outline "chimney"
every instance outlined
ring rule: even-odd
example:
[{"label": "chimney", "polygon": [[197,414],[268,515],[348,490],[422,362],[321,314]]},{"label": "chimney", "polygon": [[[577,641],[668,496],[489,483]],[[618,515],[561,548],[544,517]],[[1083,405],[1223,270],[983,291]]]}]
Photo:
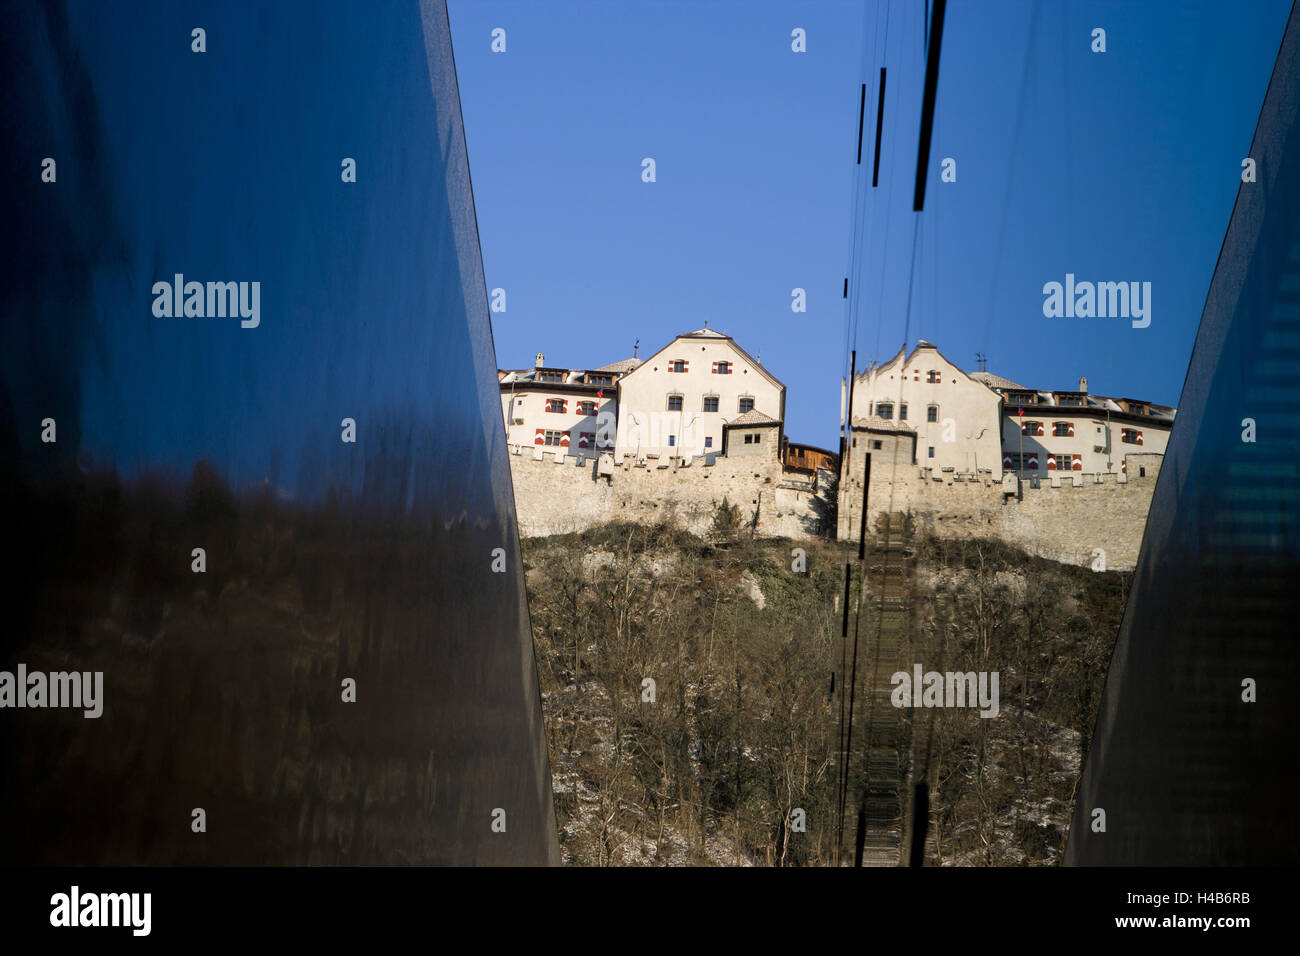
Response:
[{"label": "chimney", "polygon": [[1088,390],[1086,377],[1081,377],[1079,381],[1079,391],[1084,394],[1087,394]]},{"label": "chimney", "polygon": [[539,368],[544,367],[545,361],[544,355],[541,351],[536,354],[535,367]]}]

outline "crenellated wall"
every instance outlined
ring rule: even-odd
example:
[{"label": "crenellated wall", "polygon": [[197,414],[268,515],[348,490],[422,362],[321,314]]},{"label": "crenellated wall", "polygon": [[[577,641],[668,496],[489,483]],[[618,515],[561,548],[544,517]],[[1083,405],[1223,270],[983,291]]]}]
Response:
[{"label": "crenellated wall", "polygon": [[[1048,477],[1036,488],[1010,474],[1000,482],[987,475],[976,478],[888,462],[888,447],[874,452],[868,506],[872,523],[883,512],[907,512],[916,520],[918,529],[945,538],[996,538],[1036,555],[1074,565],[1095,566],[1103,551],[1106,569],[1125,570],[1134,567],[1162,455],[1129,454],[1126,475],[1073,472]],[[812,488],[771,459],[715,457],[712,465],[702,459],[661,465],[653,457],[640,466],[630,458],[617,465],[608,457],[604,475],[595,456],[580,458],[525,446],[511,448],[510,461],[521,534],[530,537],[576,532],[609,521],[649,523],[669,518],[698,535],[709,531],[723,498],[739,507],[746,526],[757,516],[756,534],[766,537],[811,537],[817,527]],[[861,455],[840,499],[840,540],[857,540],[861,528]]]},{"label": "crenellated wall", "polygon": [[525,538],[569,533],[607,522],[651,523],[668,517],[693,533],[702,534],[711,529],[717,509],[724,499],[740,508],[742,521],[747,525],[758,515],[756,534],[766,537],[807,537],[812,535],[816,519],[811,503],[815,495],[808,483],[786,473],[775,459],[713,457],[714,465],[699,457],[689,465],[660,463],[652,458],[640,466],[629,457],[618,466],[608,457],[604,476],[595,457],[562,456],[558,461],[550,448],[538,459],[533,448],[512,446],[509,454],[520,532]]},{"label": "crenellated wall", "polygon": [[[1085,566],[1095,566],[1103,551],[1106,569],[1127,570],[1135,565],[1162,455],[1149,453],[1127,455],[1127,474],[1064,473],[1048,475],[1037,488],[1009,473],[1000,482],[987,475],[975,477],[888,462],[889,444],[873,453],[867,508],[872,527],[879,513],[907,512],[916,520],[918,528],[944,538],[998,538],[1044,558]],[[840,503],[840,539],[857,540],[861,526],[863,457],[857,456]]]}]

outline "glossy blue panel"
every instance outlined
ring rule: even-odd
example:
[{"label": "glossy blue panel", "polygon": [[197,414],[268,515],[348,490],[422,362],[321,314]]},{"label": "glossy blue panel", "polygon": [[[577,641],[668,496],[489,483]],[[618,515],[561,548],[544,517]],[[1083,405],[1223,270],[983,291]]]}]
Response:
[{"label": "glossy blue panel", "polygon": [[[1300,746],[1300,644],[1296,637],[1300,572],[1300,188],[1300,13],[1293,9],[1250,152],[1260,170],[1257,182],[1242,184],[1213,279],[1171,437],[1158,479],[1128,604],[1108,674],[1101,710],[1078,794],[1067,850],[1067,863],[1086,865],[1238,865],[1295,863],[1300,857],[1300,826],[1293,806]],[[1105,810],[1105,830],[1094,830],[1096,810]]]},{"label": "glossy blue panel", "polygon": [[[103,716],[92,720],[69,708],[0,708],[0,811],[10,828],[0,861],[58,863],[557,863],[548,770],[497,390],[494,357],[446,13],[441,2],[332,2],[308,5],[176,3],[19,5],[0,34],[5,232],[0,350],[0,487],[7,505],[2,670],[103,672]],[[216,312],[226,282],[246,283],[248,315],[159,315],[176,275],[205,284],[192,309]],[[206,811],[207,833],[192,832],[193,809]],[[44,158],[56,160],[54,182],[41,181]],[[342,700],[345,679],[356,680],[356,702]],[[206,571],[194,571],[194,548],[205,549]],[[356,182],[344,182],[344,160],[355,160]]]}]

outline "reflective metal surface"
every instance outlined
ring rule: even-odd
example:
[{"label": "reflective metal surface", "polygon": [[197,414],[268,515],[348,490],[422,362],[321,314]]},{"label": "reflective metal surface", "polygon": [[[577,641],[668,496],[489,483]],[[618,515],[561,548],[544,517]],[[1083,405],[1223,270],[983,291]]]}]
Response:
[{"label": "reflective metal surface", "polygon": [[1295,757],[1300,748],[1300,656],[1295,632],[1300,600],[1300,188],[1300,20],[1293,9],[1250,152],[1259,170],[1258,182],[1242,184],[1210,290],[1172,434],[1153,498],[1134,582],[1105,687],[1101,711],[1078,793],[1066,861],[1078,865],[1230,865],[1295,863],[1300,856],[1300,827],[1292,803],[1299,777]]},{"label": "reflective metal surface", "polygon": [[[558,863],[558,848],[485,293],[447,20],[443,3],[204,4],[165,2],[125,7],[88,2],[11,8],[0,41],[4,248],[0,330],[0,488],[5,506],[0,671],[103,673],[102,717],[65,707],[0,707],[0,863],[144,864]],[[177,274],[203,293],[174,309]],[[242,314],[224,285],[245,282]]]}]

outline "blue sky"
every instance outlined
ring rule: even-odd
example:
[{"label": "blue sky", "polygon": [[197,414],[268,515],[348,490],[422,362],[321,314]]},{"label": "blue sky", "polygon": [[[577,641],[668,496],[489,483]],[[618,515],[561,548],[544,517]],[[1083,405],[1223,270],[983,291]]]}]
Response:
[{"label": "blue sky", "polygon": [[[855,346],[860,366],[927,337],[963,369],[975,370],[975,352],[987,354],[989,370],[1029,386],[1072,389],[1084,374],[1092,391],[1176,404],[1211,276],[1290,5],[1288,0],[1088,3],[951,0],[945,29],[926,211],[911,212],[924,62],[923,5],[903,2],[642,2],[450,0],[449,6],[487,284],[506,289],[507,310],[493,317],[498,363],[525,368],[541,350],[551,364],[590,368],[628,357],[639,338],[642,357],[704,322],[729,333],[787,385],[787,432],[793,439],[834,448],[839,426],[839,382]],[[1044,318],[1042,287],[1069,272],[1081,280],[1152,282],[1151,325],[1139,330],[1123,319]],[[876,75],[888,67],[880,187],[870,187]],[[859,83],[869,82],[862,167],[855,166]],[[957,160],[957,182],[938,182],[943,157]],[[791,289],[807,290],[807,313],[791,312]],[[656,159],[657,183],[641,182],[642,158]],[[791,52],[791,30],[806,30],[807,53]],[[1091,52],[1093,28],[1106,29],[1107,52]],[[506,53],[491,52],[491,31],[506,30]],[[846,269],[853,278],[848,302],[841,295]]]}]

